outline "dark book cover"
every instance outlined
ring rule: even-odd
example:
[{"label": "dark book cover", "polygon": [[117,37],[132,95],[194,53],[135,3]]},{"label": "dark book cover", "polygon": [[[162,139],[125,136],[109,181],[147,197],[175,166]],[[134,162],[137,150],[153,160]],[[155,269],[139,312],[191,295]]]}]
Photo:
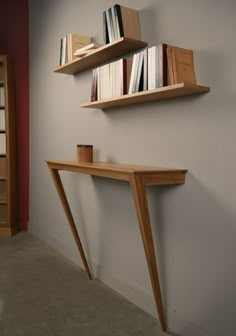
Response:
[{"label": "dark book cover", "polygon": [[141,71],[139,83],[138,90],[138,92],[143,91],[144,81],[144,62],[143,60],[141,67]]},{"label": "dark book cover", "polygon": [[119,29],[120,37],[124,37],[124,33],[122,20],[121,9],[120,5],[116,4],[115,6],[114,4],[114,8],[115,14],[117,17]]},{"label": "dark book cover", "polygon": [[109,42],[108,30],[106,17],[106,13],[104,10],[103,15],[103,35],[104,43],[106,44],[110,43]]},{"label": "dark book cover", "polygon": [[158,45],[159,59],[159,74],[158,83],[160,87],[169,85],[168,84],[168,80],[167,65],[167,44],[166,44],[163,43]]},{"label": "dark book cover", "polygon": [[91,92],[91,102],[96,101],[97,99],[97,69],[93,69],[92,74]]},{"label": "dark book cover", "polygon": [[62,55],[63,43],[63,39],[61,39],[60,42],[60,56],[59,65],[62,65]]}]

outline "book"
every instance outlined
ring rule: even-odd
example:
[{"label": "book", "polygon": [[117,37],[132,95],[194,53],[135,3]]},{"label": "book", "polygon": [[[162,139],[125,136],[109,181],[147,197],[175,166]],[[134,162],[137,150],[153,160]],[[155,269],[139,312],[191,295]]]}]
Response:
[{"label": "book", "polygon": [[172,51],[173,47],[169,45],[167,47],[166,53],[167,51],[167,65],[168,85],[172,85],[175,84],[174,74],[173,72]]},{"label": "book", "polygon": [[155,88],[155,75],[154,68],[155,70],[154,55],[154,48],[155,48],[154,46],[147,49],[148,51],[148,90]]},{"label": "book", "polygon": [[92,74],[92,78],[91,93],[91,101],[96,101],[97,99],[97,84],[98,78],[97,80],[98,74],[98,69],[93,69]]},{"label": "book", "polygon": [[121,95],[124,95],[128,93],[129,86],[130,82],[131,73],[132,65],[132,60],[130,59],[121,59],[120,61],[123,68],[123,90],[121,91]]},{"label": "book", "polygon": [[196,84],[196,80],[194,68],[193,53],[193,51],[188,49],[181,48],[173,46],[172,49],[172,54],[171,52],[173,74],[174,80],[174,84],[181,83]]},{"label": "book", "polygon": [[61,50],[60,61],[60,65],[62,65],[66,64],[67,46],[67,38],[65,35],[61,40],[61,47],[60,52]]},{"label": "book", "polygon": [[103,14],[103,39],[105,44],[108,44],[109,42],[108,26],[106,16],[106,11],[104,11]]},{"label": "book", "polygon": [[139,18],[139,14],[136,10],[116,4],[114,7],[115,13],[117,14],[119,25],[120,36],[123,37],[131,38],[137,40],[142,40],[141,36],[141,32]]},{"label": "book", "polygon": [[86,45],[91,44],[92,40],[92,38],[88,36],[72,33],[70,33],[66,35],[67,41],[67,56],[68,62],[70,62],[74,59],[77,57],[74,54],[76,50]]},{"label": "book", "polygon": [[91,43],[87,45],[76,50],[74,54],[74,56],[83,56],[90,52],[92,52],[96,50],[98,48],[102,46],[102,44],[95,43]]},{"label": "book", "polygon": [[118,32],[119,38],[124,36],[123,25],[122,21],[121,10],[120,5],[114,5],[115,18]]},{"label": "book", "polygon": [[158,60],[159,58],[158,67],[158,78],[157,82],[158,86],[156,87],[162,87],[167,85],[168,84],[167,71],[167,44],[161,43],[162,44],[158,44]]},{"label": "book", "polygon": [[4,87],[0,87],[0,106],[4,106],[5,104],[5,92]]},{"label": "book", "polygon": [[5,122],[5,111],[4,109],[0,109],[0,130],[5,130],[6,125]]},{"label": "book", "polygon": [[107,10],[105,11],[106,15],[106,20],[108,29],[108,33],[109,43],[114,41],[113,29],[112,28],[112,23],[111,19],[112,19],[109,13],[109,10]]},{"label": "book", "polygon": [[133,60],[132,65],[130,81],[129,87],[128,94],[134,93],[135,83],[136,83],[137,69],[138,63],[139,53],[135,53],[133,56]]},{"label": "book", "polygon": [[112,24],[114,35],[114,40],[116,40],[120,37],[119,34],[119,30],[117,26],[117,21],[115,13],[114,7],[115,6],[111,7]]},{"label": "book", "polygon": [[135,83],[134,92],[139,92],[141,90],[142,84],[141,86],[142,78],[143,62],[144,54],[142,50],[139,54],[139,59],[137,69],[137,73]]},{"label": "book", "polygon": [[143,89],[142,89],[143,91],[148,89],[148,52],[147,48],[143,50],[144,55],[143,62]]}]

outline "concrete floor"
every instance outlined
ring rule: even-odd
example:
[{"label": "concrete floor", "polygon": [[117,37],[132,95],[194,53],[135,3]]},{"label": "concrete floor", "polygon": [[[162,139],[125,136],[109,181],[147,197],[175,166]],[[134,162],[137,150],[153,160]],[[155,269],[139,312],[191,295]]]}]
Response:
[{"label": "concrete floor", "polygon": [[82,270],[44,243],[27,233],[21,233],[11,238],[0,238],[0,336],[109,336],[126,336],[130,335],[141,336],[145,335],[152,336],[161,336],[167,335],[160,331],[156,320],[97,280],[89,281],[86,275]]}]

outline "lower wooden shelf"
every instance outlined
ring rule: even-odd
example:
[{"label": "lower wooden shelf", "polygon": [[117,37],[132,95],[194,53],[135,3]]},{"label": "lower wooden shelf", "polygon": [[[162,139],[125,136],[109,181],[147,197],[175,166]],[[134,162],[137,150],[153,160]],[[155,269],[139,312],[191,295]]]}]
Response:
[{"label": "lower wooden shelf", "polygon": [[106,109],[116,107],[121,107],[129,105],[139,104],[166,99],[177,97],[206,93],[210,91],[210,88],[205,86],[187,84],[183,83],[178,83],[180,84],[176,84],[159,88],[144,91],[111,98],[103,100],[86,103],[79,105],[84,108]]}]

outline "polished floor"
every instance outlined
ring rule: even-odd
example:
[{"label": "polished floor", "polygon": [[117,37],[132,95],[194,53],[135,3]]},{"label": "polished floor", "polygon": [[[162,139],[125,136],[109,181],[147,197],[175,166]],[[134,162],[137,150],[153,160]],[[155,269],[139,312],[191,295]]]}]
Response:
[{"label": "polished floor", "polygon": [[109,336],[147,336],[162,336],[167,335],[160,331],[156,320],[97,280],[89,281],[86,276],[85,272],[44,243],[27,233],[20,233],[11,238],[0,238],[0,336]]}]

